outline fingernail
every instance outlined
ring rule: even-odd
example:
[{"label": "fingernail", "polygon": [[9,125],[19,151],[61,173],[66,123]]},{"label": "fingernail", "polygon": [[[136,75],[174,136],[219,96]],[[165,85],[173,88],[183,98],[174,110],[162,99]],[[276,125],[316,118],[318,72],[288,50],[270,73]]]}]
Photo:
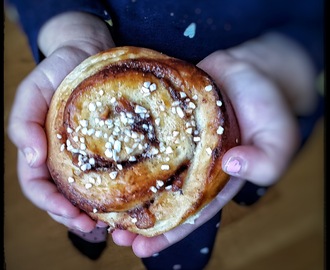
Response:
[{"label": "fingernail", "polygon": [[232,157],[226,162],[225,167],[225,171],[231,174],[238,174],[240,171],[242,167],[242,160],[238,158],[234,157]]},{"label": "fingernail", "polygon": [[96,226],[100,228],[104,228],[110,226],[108,224],[102,221],[97,221],[97,222]]},{"label": "fingernail", "polygon": [[30,166],[32,166],[36,159],[36,153],[32,148],[28,147],[23,150],[23,152],[27,161]]},{"label": "fingernail", "polygon": [[80,225],[73,225],[75,226],[71,227],[72,229],[83,233],[88,233],[92,231],[93,229],[94,228],[88,229],[84,228],[79,226]]}]

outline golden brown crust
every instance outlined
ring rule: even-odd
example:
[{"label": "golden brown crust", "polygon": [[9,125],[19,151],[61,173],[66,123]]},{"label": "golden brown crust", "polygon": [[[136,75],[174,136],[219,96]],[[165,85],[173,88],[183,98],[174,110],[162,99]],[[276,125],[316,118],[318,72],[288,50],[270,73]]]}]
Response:
[{"label": "golden brown crust", "polygon": [[229,101],[206,73],[193,65],[149,49],[132,47],[117,47],[90,57],[84,61],[65,78],[54,94],[46,120],[46,129],[48,140],[48,158],[47,163],[51,174],[60,191],[75,205],[88,213],[92,218],[107,222],[111,227],[124,229],[147,236],[154,236],[165,232],[184,222],[212,200],[228,181],[229,176],[222,171],[221,166],[222,157],[227,150],[239,144],[239,130],[235,115]]}]

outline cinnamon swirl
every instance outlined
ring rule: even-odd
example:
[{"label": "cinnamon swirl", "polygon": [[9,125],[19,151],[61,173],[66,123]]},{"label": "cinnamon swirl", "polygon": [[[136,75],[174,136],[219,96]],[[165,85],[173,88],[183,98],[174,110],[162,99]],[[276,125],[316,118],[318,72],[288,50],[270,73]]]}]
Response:
[{"label": "cinnamon swirl", "polygon": [[133,47],[117,47],[90,57],[77,66],[60,84],[52,99],[46,121],[46,130],[48,141],[48,157],[47,162],[50,173],[58,188],[68,200],[87,213],[94,219],[106,222],[112,228],[124,229],[146,236],[154,236],[165,232],[181,224],[199,211],[215,197],[230,178],[221,168],[222,155],[229,149],[239,144],[240,137],[238,124],[233,110],[229,101],[221,90],[205,72],[191,64],[149,49]]}]

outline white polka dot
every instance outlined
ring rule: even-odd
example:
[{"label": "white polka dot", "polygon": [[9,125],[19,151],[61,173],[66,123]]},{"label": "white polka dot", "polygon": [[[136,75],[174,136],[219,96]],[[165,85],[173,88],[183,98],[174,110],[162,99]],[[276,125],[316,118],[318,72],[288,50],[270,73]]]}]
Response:
[{"label": "white polka dot", "polygon": [[213,23],[213,19],[212,18],[208,18],[207,20],[207,24],[209,24],[209,25]]},{"label": "white polka dot", "polygon": [[265,188],[259,188],[256,192],[258,196],[263,196],[265,194],[266,190]]},{"label": "white polka dot", "polygon": [[220,224],[220,223],[219,221],[216,225],[216,228],[219,228]]},{"label": "white polka dot", "polygon": [[200,253],[204,254],[208,254],[209,252],[209,248],[207,247],[205,247],[201,249],[200,252]]},{"label": "white polka dot", "polygon": [[173,270],[178,270],[182,268],[182,266],[178,264],[177,264],[173,266]]},{"label": "white polka dot", "polygon": [[155,253],[151,256],[154,257],[160,256],[159,255],[159,253]]}]

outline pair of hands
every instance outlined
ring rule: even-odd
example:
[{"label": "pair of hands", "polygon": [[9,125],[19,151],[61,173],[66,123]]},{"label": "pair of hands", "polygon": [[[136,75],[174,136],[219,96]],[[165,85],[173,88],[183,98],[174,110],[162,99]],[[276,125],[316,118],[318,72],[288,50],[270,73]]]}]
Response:
[{"label": "pair of hands", "polygon": [[[258,64],[258,57],[251,57],[250,43],[225,51],[218,51],[208,56],[197,65],[209,74],[217,83],[222,85],[232,103],[241,129],[242,145],[229,150],[224,157],[222,167],[232,176],[228,184],[204,210],[194,224],[184,224],[160,236],[148,238],[121,230],[115,230],[112,234],[113,241],[119,245],[132,247],[135,254],[140,257],[148,257],[179,241],[208,220],[236,195],[246,180],[265,186],[273,184],[286,169],[299,143],[296,123],[293,111],[303,108],[308,110],[305,100],[312,100],[308,91],[299,102],[289,104],[292,93],[279,88],[280,82],[280,74],[276,72],[278,78],[270,76],[269,64],[264,70],[262,64]],[[53,93],[67,74],[84,59],[93,54],[115,46],[103,21],[91,15],[79,13],[67,13],[50,20],[42,29],[39,36],[39,46],[46,57],[19,85],[10,116],[8,131],[11,139],[18,149],[18,176],[23,193],[34,204],[45,211],[56,221],[68,227],[88,232],[96,226],[105,226],[105,224],[97,224],[88,215],[72,205],[57,189],[50,176],[46,165],[47,151],[47,144],[44,126],[46,116]],[[287,47],[286,40],[279,36],[271,36],[260,42],[273,44],[276,40],[279,49]],[[228,165],[232,160],[240,162],[240,171],[229,169],[233,167]],[[304,72],[309,73],[308,67]]]}]

